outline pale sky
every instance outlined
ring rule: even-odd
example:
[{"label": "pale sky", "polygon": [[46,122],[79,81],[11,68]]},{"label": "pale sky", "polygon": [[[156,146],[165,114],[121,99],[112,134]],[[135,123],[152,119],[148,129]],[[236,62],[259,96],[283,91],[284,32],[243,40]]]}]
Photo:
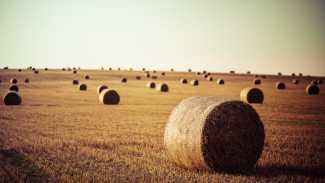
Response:
[{"label": "pale sky", "polygon": [[106,68],[142,69],[144,67],[148,69],[165,70],[172,68],[176,70],[186,70],[190,68],[195,71],[206,70],[213,72],[228,72],[232,70],[239,72],[246,72],[272,74],[279,72],[284,74],[299,73],[325,76],[325,1],[317,0],[254,0],[250,1],[232,0],[114,0],[0,0],[0,67],[21,68],[32,66],[39,68],[49,67],[50,68],[77,67],[93,69]]}]

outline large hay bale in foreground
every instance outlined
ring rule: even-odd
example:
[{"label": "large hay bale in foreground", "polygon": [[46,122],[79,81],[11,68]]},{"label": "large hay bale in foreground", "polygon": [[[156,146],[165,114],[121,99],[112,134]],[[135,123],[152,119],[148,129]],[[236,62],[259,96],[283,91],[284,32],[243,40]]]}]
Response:
[{"label": "large hay bale in foreground", "polygon": [[256,88],[248,87],[249,88],[245,88],[241,90],[240,97],[242,101],[249,103],[263,103],[264,97],[263,93],[260,89]]},{"label": "large hay bale in foreground", "polygon": [[163,83],[159,83],[161,84],[158,84],[156,88],[158,92],[159,91],[164,92],[168,92],[168,88],[167,84]]},{"label": "large hay bale in foreground", "polygon": [[299,80],[295,79],[291,82],[294,84],[299,84]]},{"label": "large hay bale in foreground", "polygon": [[257,113],[252,106],[244,102],[228,98],[214,97],[192,97],[182,101],[175,107],[170,116],[165,129],[164,140],[164,146],[169,157],[176,165],[188,169],[214,171],[231,173],[251,169],[259,159],[263,149],[265,137],[264,127]]},{"label": "large hay bale in foreground", "polygon": [[276,84],[276,88],[279,89],[285,89],[285,83],[281,82],[279,82]]},{"label": "large hay bale in foreground", "polygon": [[199,81],[197,80],[191,80],[190,84],[193,86],[198,86],[199,85]]},{"label": "large hay bale in foreground", "polygon": [[185,78],[181,78],[180,82],[183,84],[187,84],[187,79]]},{"label": "large hay bale in foreground", "polygon": [[254,79],[253,82],[253,84],[257,85],[261,84],[261,80],[259,79]]},{"label": "large hay bale in foreground", "polygon": [[323,80],[319,79],[317,81],[318,84],[323,84]]},{"label": "large hay bale in foreground", "polygon": [[318,95],[319,93],[319,87],[316,85],[308,85],[306,88],[306,90],[307,94],[312,95]]},{"label": "large hay bale in foreground", "polygon": [[122,84],[123,83],[127,82],[127,78],[123,77],[121,79]]},{"label": "large hay bale in foreground", "polygon": [[79,84],[79,82],[76,78],[74,81],[73,79],[73,85],[75,85]]},{"label": "large hay bale in foreground", "polygon": [[97,93],[101,94],[100,93],[105,89],[107,89],[109,88],[105,85],[99,85],[97,88]]},{"label": "large hay bale in foreground", "polygon": [[13,78],[9,80],[11,81],[10,82],[13,84],[17,83],[17,79]]},{"label": "large hay bale in foreground", "polygon": [[155,83],[153,82],[147,82],[146,86],[149,88],[155,88]]},{"label": "large hay bale in foreground", "polygon": [[100,93],[99,98],[100,102],[107,105],[108,104],[118,104],[120,100],[120,97],[116,91],[111,89],[105,89]]},{"label": "large hay bale in foreground", "polygon": [[9,86],[9,91],[14,91],[18,92],[19,89],[17,85],[13,84]]},{"label": "large hay bale in foreground", "polygon": [[25,78],[25,83],[29,83],[29,78]]},{"label": "large hay bale in foreground", "polygon": [[79,86],[79,90],[82,91],[88,90],[87,89],[87,85],[85,84],[80,84]]},{"label": "large hay bale in foreground", "polygon": [[219,85],[224,84],[225,83],[223,79],[218,79],[217,82]]},{"label": "large hay bale in foreground", "polygon": [[3,101],[4,99],[4,104],[7,105],[20,105],[22,101],[21,97],[18,92],[14,91],[11,91],[7,92],[4,96]]},{"label": "large hay bale in foreground", "polygon": [[89,79],[89,75],[85,75],[84,77],[85,79]]}]

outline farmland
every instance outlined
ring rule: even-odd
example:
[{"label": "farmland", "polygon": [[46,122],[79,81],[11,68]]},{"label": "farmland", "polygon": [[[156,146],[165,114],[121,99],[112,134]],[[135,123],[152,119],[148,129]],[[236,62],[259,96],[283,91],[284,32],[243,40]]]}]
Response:
[{"label": "farmland", "polygon": [[[22,97],[22,104],[18,106],[6,106],[1,99],[0,106],[0,159],[1,165],[0,176],[2,181],[8,180],[12,181],[81,182],[221,182],[258,182],[321,182],[325,181],[325,85],[319,85],[320,95],[306,95],[306,86],[313,80],[320,77],[264,75],[259,86],[253,84],[254,74],[210,73],[214,81],[209,81],[194,72],[163,71],[167,74],[163,77],[160,70],[154,73],[150,70],[150,75],[157,75],[157,79],[146,78],[144,71],[90,70],[77,70],[76,75],[69,71],[39,69],[39,75],[28,69],[23,69],[20,73],[16,69],[0,70],[0,95],[3,96],[8,91],[10,78],[18,79],[19,92]],[[253,169],[238,174],[228,174],[220,172],[203,172],[179,168],[169,159],[163,145],[165,127],[171,112],[181,100],[194,96],[212,96],[229,97],[240,101],[240,92],[243,88],[255,86],[262,90],[264,94],[264,104],[251,104],[258,113],[264,125],[266,138],[262,155]],[[99,102],[99,95],[96,90],[98,86],[103,84],[118,92],[121,102],[117,105],[105,105]],[[168,84],[169,92],[161,92],[145,87],[148,81]],[[32,168],[27,169],[16,164],[9,152],[16,154],[27,162]],[[86,91],[78,91],[78,85],[72,85],[72,79],[78,79],[79,83],[84,83],[88,86]],[[180,83],[180,78],[185,78],[189,81],[197,78],[200,82],[198,86]],[[275,86],[278,81],[286,83],[286,90],[277,90]],[[221,78],[225,81],[225,85],[218,85],[216,80]],[[300,84],[293,84],[292,79],[298,79]],[[128,78],[126,83],[121,82],[122,77]],[[30,78],[30,83],[24,83],[25,78]],[[84,79],[84,75],[89,75],[89,80]],[[141,76],[141,80],[137,80],[135,76]]]}]

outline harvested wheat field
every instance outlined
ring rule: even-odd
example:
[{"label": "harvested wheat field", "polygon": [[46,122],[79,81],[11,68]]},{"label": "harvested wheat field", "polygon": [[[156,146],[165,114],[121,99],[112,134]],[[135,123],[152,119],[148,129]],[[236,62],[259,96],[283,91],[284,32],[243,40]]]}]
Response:
[{"label": "harvested wheat field", "polygon": [[[168,85],[168,92],[159,92],[147,89],[146,84],[152,79],[144,77],[138,81],[135,76],[143,75],[143,71],[109,70],[79,70],[76,74],[58,69],[50,69],[35,75],[32,70],[24,69],[20,72],[15,69],[0,69],[0,94],[2,98],[8,91],[11,78],[16,78],[22,100],[21,104],[15,106],[5,105],[2,99],[0,103],[0,182],[34,181],[39,182],[325,182],[325,85],[319,85],[319,95],[307,95],[306,88],[313,80],[324,79],[319,77],[299,77],[299,84],[292,84],[293,76],[283,75],[268,75],[258,87],[264,94],[263,104],[251,104],[258,114],[264,126],[265,134],[264,145],[259,159],[252,168],[234,173],[215,170],[204,170],[188,169],[177,166],[169,156],[164,146],[164,137],[166,125],[173,110],[182,100],[195,96],[214,97],[224,97],[240,100],[241,89],[254,86],[252,75],[232,73],[210,73],[212,78],[222,78],[227,81],[227,85],[220,85],[215,81],[209,81],[194,72],[163,71],[167,75],[157,78],[157,83],[164,83]],[[118,105],[103,105],[99,100],[98,85],[105,85],[118,93],[120,99]],[[179,83],[181,78],[186,78],[190,81],[196,79],[201,83],[196,87]],[[77,85],[70,84],[75,79],[87,85],[87,90],[80,92]],[[286,84],[286,90],[278,90],[275,86],[280,80]],[[121,83],[121,76],[129,79],[126,83]],[[85,79],[84,75],[91,75],[91,80]],[[24,78],[28,78],[33,82],[25,83]],[[224,154],[230,159],[232,154]],[[163,72],[157,70],[157,76]],[[237,118],[232,114],[231,120]]]}]

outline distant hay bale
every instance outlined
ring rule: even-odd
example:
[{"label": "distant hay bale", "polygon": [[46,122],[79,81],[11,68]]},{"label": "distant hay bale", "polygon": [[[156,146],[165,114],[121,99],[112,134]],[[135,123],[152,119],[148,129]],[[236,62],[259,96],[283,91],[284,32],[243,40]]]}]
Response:
[{"label": "distant hay bale", "polygon": [[206,74],[208,72],[204,70],[203,69],[202,74]]},{"label": "distant hay bale", "polygon": [[89,79],[89,75],[85,75],[84,77],[85,79]]},{"label": "distant hay bale", "polygon": [[102,67],[101,70],[104,70],[104,67]]},{"label": "distant hay bale", "polygon": [[190,85],[194,86],[198,86],[199,85],[199,81],[197,80],[191,80]]},{"label": "distant hay bale", "polygon": [[29,78],[25,78],[25,83],[29,83]]},{"label": "distant hay bale", "polygon": [[145,77],[150,78],[150,74],[148,72],[147,74],[146,72]]},{"label": "distant hay bale", "polygon": [[21,72],[22,70],[23,69],[18,69],[18,72]]},{"label": "distant hay bale", "polygon": [[182,101],[175,107],[170,116],[165,129],[164,138],[164,144],[168,157],[178,166],[188,169],[234,173],[251,169],[258,161],[262,153],[265,137],[264,127],[257,113],[251,105],[234,99],[218,97],[203,97],[199,96],[189,98]]},{"label": "distant hay bale", "polygon": [[73,67],[73,70],[76,70],[76,67]]},{"label": "distant hay bale", "polygon": [[235,74],[235,71],[234,70],[230,70],[230,74]]},{"label": "distant hay bale", "polygon": [[202,77],[207,78],[209,76],[207,74],[203,74]]},{"label": "distant hay bale", "polygon": [[310,82],[312,83],[310,84],[314,85],[318,85],[318,81],[316,80],[314,80]]},{"label": "distant hay bale", "polygon": [[78,71],[79,70],[82,68],[78,67]]},{"label": "distant hay bale", "polygon": [[319,93],[319,87],[316,85],[311,84],[313,85],[308,85],[306,88],[306,90],[307,94],[312,95],[318,95]]},{"label": "distant hay bale", "polygon": [[295,73],[290,74],[293,76],[295,76]]},{"label": "distant hay bale", "polygon": [[147,82],[146,86],[149,88],[155,88],[155,83],[153,82]]},{"label": "distant hay bale", "polygon": [[281,76],[283,74],[280,72],[278,72],[278,76]]},{"label": "distant hay bale", "polygon": [[7,68],[9,67],[4,67],[5,70],[9,69]]},{"label": "distant hay bale", "polygon": [[161,84],[158,84],[156,88],[158,92],[159,91],[164,92],[168,92],[168,88],[167,84],[163,83],[159,83]]},{"label": "distant hay bale", "polygon": [[262,75],[261,78],[266,78],[266,76],[264,75]]},{"label": "distant hay bale", "polygon": [[15,91],[11,91],[7,92],[4,96],[3,101],[4,99],[4,104],[7,105],[20,105],[22,101],[22,99],[19,93]]},{"label": "distant hay bale", "polygon": [[14,91],[18,92],[19,89],[17,85],[13,84],[9,86],[9,91]]},{"label": "distant hay bale", "polygon": [[276,88],[279,89],[285,89],[285,83],[283,82],[279,82],[276,84]]},{"label": "distant hay bale", "polygon": [[33,71],[37,70],[35,69],[37,68],[32,68]]},{"label": "distant hay bale", "polygon": [[198,75],[202,74],[200,72],[196,72],[197,76]]},{"label": "distant hay bale", "polygon": [[249,103],[263,103],[264,97],[263,93],[260,89],[256,88],[248,87],[249,88],[245,88],[241,90],[240,97],[242,101]]},{"label": "distant hay bale", "polygon": [[255,85],[261,84],[261,80],[259,79],[254,79],[253,82]]},{"label": "distant hay bale", "polygon": [[162,72],[161,75],[164,76],[165,76],[165,72]]},{"label": "distant hay bale", "polygon": [[205,74],[209,75],[207,76],[210,76],[212,74],[209,72]]},{"label": "distant hay bale", "polygon": [[99,101],[102,103],[107,105],[108,104],[118,104],[120,100],[120,97],[116,91],[111,89],[105,89],[100,93],[99,97]]},{"label": "distant hay bale", "polygon": [[75,70],[73,70],[73,74],[77,74],[77,71]]},{"label": "distant hay bale", "polygon": [[179,81],[183,84],[187,84],[187,79],[185,78],[183,78]]},{"label": "distant hay bale", "polygon": [[109,69],[110,70],[112,70],[111,66]]},{"label": "distant hay bale", "polygon": [[130,71],[133,71],[133,68],[130,68]]},{"label": "distant hay bale", "polygon": [[40,71],[36,70],[35,69],[34,74],[39,74],[39,72]]},{"label": "distant hay bale", "polygon": [[226,82],[222,79],[218,79],[217,82],[219,85],[224,84]]},{"label": "distant hay bale", "polygon": [[251,74],[250,71],[247,71],[246,74],[249,75]]},{"label": "distant hay bale", "polygon": [[295,79],[291,82],[294,84],[299,84],[299,80]]},{"label": "distant hay bale", "polygon": [[105,89],[107,89],[109,88],[105,85],[99,85],[97,88],[97,93],[101,94],[100,93]]},{"label": "distant hay bale", "polygon": [[153,73],[156,73],[155,69],[154,71],[153,69]]},{"label": "distant hay bale", "polygon": [[136,78],[137,80],[141,80],[141,76],[136,76]]},{"label": "distant hay bale", "polygon": [[188,72],[192,72],[191,69],[188,69]]},{"label": "distant hay bale", "polygon": [[45,71],[48,71],[48,68],[45,68]]},{"label": "distant hay bale", "polygon": [[157,79],[157,76],[155,75],[151,77],[153,78],[151,79]]},{"label": "distant hay bale", "polygon": [[68,71],[72,71],[71,70],[68,66],[67,70],[68,68]]},{"label": "distant hay bale", "polygon": [[171,68],[171,72],[175,71],[173,70],[175,69]]},{"label": "distant hay bale", "polygon": [[63,68],[62,67],[62,71],[65,71],[67,69]]},{"label": "distant hay bale", "polygon": [[253,76],[256,78],[260,77],[256,74]]},{"label": "distant hay bale", "polygon": [[17,83],[17,79],[13,78],[12,79],[11,77],[10,82],[13,84]]},{"label": "distant hay bale", "polygon": [[323,84],[323,80],[319,79],[317,81],[318,84]]},{"label": "distant hay bale", "polygon": [[117,69],[120,71],[120,68]]},{"label": "distant hay bale", "polygon": [[209,81],[213,81],[213,77],[212,76],[208,76],[207,79]]},{"label": "distant hay bale", "polygon": [[304,75],[301,73],[299,73],[299,76],[302,77]]},{"label": "distant hay bale", "polygon": [[79,84],[79,82],[76,78],[74,81],[73,79],[73,85],[75,85]]},{"label": "distant hay bale", "polygon": [[79,86],[79,90],[83,91],[87,90],[87,85],[85,84],[80,84]]},{"label": "distant hay bale", "polygon": [[122,84],[123,83],[127,82],[127,78],[123,77],[121,79]]},{"label": "distant hay bale", "polygon": [[143,71],[145,71],[145,68],[142,68]]}]

